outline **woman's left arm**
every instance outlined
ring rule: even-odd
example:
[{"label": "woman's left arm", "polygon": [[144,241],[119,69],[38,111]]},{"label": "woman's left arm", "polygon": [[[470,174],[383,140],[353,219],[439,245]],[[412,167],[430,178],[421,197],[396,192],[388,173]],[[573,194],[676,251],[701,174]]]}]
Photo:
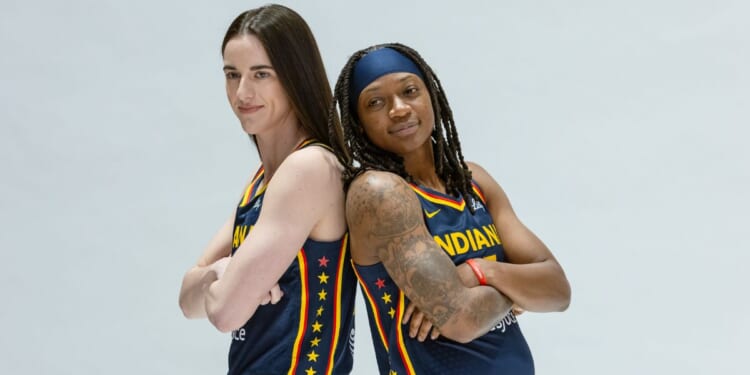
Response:
[{"label": "woman's left arm", "polygon": [[488,285],[491,285],[508,297],[523,310],[540,312],[564,311],[570,304],[571,288],[562,268],[545,244],[518,219],[507,196],[500,186],[483,168],[473,163],[467,163],[472,171],[473,177],[484,193],[487,207],[493,219],[504,248],[506,262],[497,262],[479,259],[476,262],[486,277]]},{"label": "woman's left arm", "polygon": [[295,259],[300,249],[313,230],[322,231],[324,217],[339,217],[340,225],[326,225],[334,221],[327,221],[325,227],[330,226],[331,238],[341,238],[345,232],[345,223],[343,205],[343,191],[340,178],[340,170],[334,157],[325,157],[326,151],[318,147],[310,147],[293,153],[286,158],[269,183],[264,195],[259,218],[246,239],[232,257],[222,277],[212,281],[206,290],[205,307],[209,320],[220,331],[227,332],[241,327],[268,298],[269,293],[289,266]]}]

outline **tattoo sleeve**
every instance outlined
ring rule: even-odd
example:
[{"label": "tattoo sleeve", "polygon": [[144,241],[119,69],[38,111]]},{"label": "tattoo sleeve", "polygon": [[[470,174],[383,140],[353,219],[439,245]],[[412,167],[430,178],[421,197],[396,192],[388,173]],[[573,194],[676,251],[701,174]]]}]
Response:
[{"label": "tattoo sleeve", "polygon": [[347,201],[347,214],[352,238],[378,257],[394,281],[406,295],[434,324],[442,329],[445,324],[460,318],[461,324],[485,332],[505,314],[510,305],[501,301],[502,295],[493,289],[484,286],[483,293],[491,297],[494,293],[498,298],[473,298],[461,281],[449,256],[442,251],[426,228],[421,212],[421,205],[411,188],[398,176],[386,173],[367,173],[355,180],[350,189]]}]

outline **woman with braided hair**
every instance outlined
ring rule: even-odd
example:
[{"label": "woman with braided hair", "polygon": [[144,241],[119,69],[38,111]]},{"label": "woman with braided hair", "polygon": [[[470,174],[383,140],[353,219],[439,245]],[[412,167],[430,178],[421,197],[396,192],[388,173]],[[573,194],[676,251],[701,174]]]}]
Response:
[{"label": "woman with braided hair", "polygon": [[570,287],[562,269],[550,251],[517,217],[500,185],[479,165],[464,161],[452,113],[438,78],[415,50],[400,44],[383,44],[355,52],[344,67],[337,82],[329,117],[329,128],[342,127],[347,144],[338,154],[345,167],[344,184],[347,189],[346,214],[349,227],[352,261],[365,297],[380,374],[490,374],[531,374],[535,371],[531,354],[512,310],[514,304],[520,309],[540,312],[566,310],[570,300]]}]

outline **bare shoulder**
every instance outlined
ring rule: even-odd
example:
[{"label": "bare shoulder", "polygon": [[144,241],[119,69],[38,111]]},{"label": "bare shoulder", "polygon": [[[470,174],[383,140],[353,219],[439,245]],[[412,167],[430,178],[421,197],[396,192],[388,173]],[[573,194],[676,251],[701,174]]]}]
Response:
[{"label": "bare shoulder", "polygon": [[304,173],[306,176],[333,177],[340,179],[342,167],[333,153],[324,147],[313,146],[309,146],[291,153],[284,161],[278,171],[294,171],[294,173]]},{"label": "bare shoulder", "polygon": [[293,152],[286,157],[274,174],[268,184],[264,204],[269,203],[276,204],[282,210],[288,207],[297,207],[306,210],[317,210],[322,212],[314,214],[325,216],[324,211],[335,206],[340,206],[342,213],[344,196],[340,165],[335,157],[328,150],[318,147],[307,147],[307,148]]},{"label": "bare shoulder", "polygon": [[368,171],[357,177],[352,183],[348,191],[346,204],[347,220],[351,228],[355,233],[359,229],[366,229],[368,236],[391,236],[398,235],[413,228],[422,222],[420,204],[414,192],[406,181],[398,175],[389,172],[379,171]]},{"label": "bare shoulder", "polygon": [[344,193],[341,178],[341,167],[334,155],[324,148],[310,146],[289,154],[275,172],[268,184],[257,226],[269,222],[303,230],[306,236],[321,241],[326,241],[340,238],[346,228],[344,212]]},{"label": "bare shoulder", "polygon": [[343,186],[341,180],[342,168],[335,156],[329,151],[321,147],[306,147],[306,148],[293,152],[283,161],[269,183],[268,191],[293,193],[308,197],[329,197],[343,200]]},{"label": "bare shoulder", "polygon": [[472,172],[472,178],[476,181],[486,198],[486,203],[491,210],[495,208],[503,211],[512,212],[508,198],[505,192],[497,181],[482,167],[478,164],[473,162],[467,162],[467,165]]},{"label": "bare shoulder", "polygon": [[351,184],[347,193],[347,211],[364,214],[368,212],[372,214],[383,211],[383,214],[389,214],[393,210],[403,206],[403,204],[412,201],[418,204],[418,201],[413,191],[405,180],[399,176],[390,172],[380,171],[368,171],[356,177]]},{"label": "bare shoulder", "polygon": [[376,171],[372,170],[370,171],[366,171],[355,178],[351,185],[351,189],[367,189],[368,191],[373,189],[378,191],[395,189],[402,186],[404,187],[408,187],[407,182],[401,177],[393,173],[384,171]]},{"label": "bare shoulder", "polygon": [[472,177],[482,188],[489,183],[497,184],[489,173],[482,167],[478,163],[472,162],[467,161],[466,163],[468,167],[472,173]]}]

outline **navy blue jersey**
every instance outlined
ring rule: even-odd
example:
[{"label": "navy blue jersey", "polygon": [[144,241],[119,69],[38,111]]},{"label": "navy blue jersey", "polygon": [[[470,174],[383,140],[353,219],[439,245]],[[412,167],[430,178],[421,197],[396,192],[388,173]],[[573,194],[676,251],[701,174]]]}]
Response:
[{"label": "navy blue jersey", "polygon": [[[355,270],[365,297],[378,366],[381,374],[501,374],[524,375],[534,373],[533,361],[529,348],[513,313],[509,312],[505,319],[486,334],[467,344],[461,344],[443,337],[422,342],[408,337],[408,327],[399,323],[409,302],[408,298],[401,292],[387,273],[381,262],[370,266],[355,265]],[[424,187],[412,185],[420,201],[428,230],[442,249],[448,254],[456,265],[464,263],[467,259],[481,257],[492,260],[504,261],[503,247],[492,219],[483,201],[477,201],[470,197],[466,199],[457,199]],[[474,214],[467,208],[466,204],[473,204]],[[474,185],[475,192],[482,198],[481,191]]]},{"label": "navy blue jersey", "polygon": [[[229,374],[348,374],[352,369],[354,324],[353,313],[356,290],[356,279],[350,264],[351,260],[348,248],[348,238],[345,234],[340,240],[329,242],[323,242],[307,239],[298,253],[296,258],[277,282],[285,294],[278,303],[260,306],[243,327],[233,332],[229,355]],[[246,191],[237,208],[232,249],[232,255],[245,239],[252,240],[252,228],[259,216],[264,195],[263,172],[262,166]],[[311,144],[307,141],[301,147]]]}]

